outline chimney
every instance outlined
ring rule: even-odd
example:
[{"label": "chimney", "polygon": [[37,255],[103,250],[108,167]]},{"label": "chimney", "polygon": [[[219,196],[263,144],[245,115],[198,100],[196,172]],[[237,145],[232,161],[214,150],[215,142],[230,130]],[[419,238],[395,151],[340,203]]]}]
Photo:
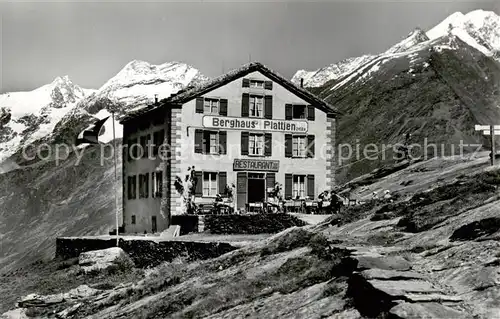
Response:
[{"label": "chimney", "polygon": [[158,94],[156,94],[154,95],[155,103],[155,104],[158,103]]},{"label": "chimney", "polygon": [[300,87],[303,88],[304,80],[302,77],[300,80]]}]

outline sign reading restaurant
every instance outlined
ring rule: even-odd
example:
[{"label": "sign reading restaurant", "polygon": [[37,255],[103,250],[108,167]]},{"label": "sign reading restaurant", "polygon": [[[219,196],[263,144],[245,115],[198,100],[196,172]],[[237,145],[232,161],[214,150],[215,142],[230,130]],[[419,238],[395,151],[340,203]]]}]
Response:
[{"label": "sign reading restaurant", "polygon": [[277,120],[258,118],[240,118],[234,117],[212,116],[207,115],[203,117],[203,126],[207,128],[229,129],[240,130],[269,131],[296,133],[306,133],[308,130],[308,122],[300,120]]},{"label": "sign reading restaurant", "polygon": [[258,171],[279,172],[279,160],[268,160],[246,159],[235,159],[233,165],[233,170],[236,171],[244,170],[245,171]]}]

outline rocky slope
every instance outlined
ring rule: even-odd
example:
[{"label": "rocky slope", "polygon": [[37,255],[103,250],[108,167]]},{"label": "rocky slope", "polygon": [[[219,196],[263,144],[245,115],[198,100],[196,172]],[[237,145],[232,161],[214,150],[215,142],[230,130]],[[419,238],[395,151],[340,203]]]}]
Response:
[{"label": "rocky slope", "polygon": [[[499,200],[500,172],[497,167],[490,167],[486,152],[478,157],[466,159],[459,157],[430,160],[410,165],[375,181],[369,175],[358,180],[358,185],[348,185],[352,197],[367,200],[364,204],[350,208],[320,224],[291,229],[210,260],[196,261],[181,259],[148,269],[123,269],[108,273],[88,275],[74,261],[32,265],[36,272],[9,273],[3,277],[9,280],[17,275],[30,280],[34,294],[18,299],[18,308],[10,304],[8,315],[15,316],[58,318],[289,318],[497,318],[500,311],[500,260],[498,239],[500,235]],[[390,188],[392,200],[369,200],[370,193]],[[19,281],[17,288],[26,285],[26,281]],[[58,288],[46,283],[59,282]],[[45,278],[38,277],[38,272],[45,274]],[[13,288],[0,285],[4,290]],[[77,286],[83,283],[91,286]]]},{"label": "rocky slope", "polygon": [[53,258],[55,250],[55,238],[59,236],[105,234],[113,228],[115,207],[114,194],[114,188],[121,190],[121,183],[114,185],[114,177],[113,162],[109,159],[100,164],[101,152],[99,147],[92,146],[84,151],[80,162],[73,152],[67,160],[58,163],[51,161],[44,161],[25,168],[14,170],[0,175],[0,236],[2,243],[0,253],[0,268],[2,273],[9,270],[24,266],[36,260],[45,260]]}]

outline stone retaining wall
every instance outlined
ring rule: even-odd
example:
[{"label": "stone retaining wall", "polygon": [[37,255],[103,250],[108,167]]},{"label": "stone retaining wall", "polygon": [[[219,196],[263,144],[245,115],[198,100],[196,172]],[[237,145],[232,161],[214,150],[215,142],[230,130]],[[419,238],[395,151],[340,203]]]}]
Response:
[{"label": "stone retaining wall", "polygon": [[[156,242],[152,240],[126,240],[120,239],[119,245],[132,259],[136,266],[143,268],[157,265],[165,261],[169,262],[178,257],[183,257],[190,261],[214,258],[236,249],[236,248],[227,243],[213,242],[170,241]],[[56,258],[66,259],[78,257],[83,252],[110,248],[116,246],[116,239],[82,238],[56,238]]]},{"label": "stone retaining wall", "polygon": [[306,226],[305,222],[289,214],[257,214],[253,215],[204,215],[204,227],[205,231],[214,234],[258,234],[277,233],[291,227],[298,226]]}]

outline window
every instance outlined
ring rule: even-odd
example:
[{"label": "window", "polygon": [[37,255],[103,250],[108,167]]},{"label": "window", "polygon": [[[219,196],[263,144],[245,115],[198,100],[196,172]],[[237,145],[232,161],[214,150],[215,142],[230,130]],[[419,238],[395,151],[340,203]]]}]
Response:
[{"label": "window", "polygon": [[131,161],[132,159],[132,154],[131,149],[132,151],[132,145],[134,144],[134,140],[132,139],[128,139],[127,144],[127,150],[126,148],[127,156],[127,161]]},{"label": "window", "polygon": [[306,117],[306,109],[307,109],[305,105],[293,105],[293,118],[296,119],[305,119]]},{"label": "window", "polygon": [[211,154],[213,155],[226,154],[227,138],[227,131],[212,131],[197,129],[195,130],[194,141],[195,153],[202,154]]},{"label": "window", "polygon": [[219,136],[218,132],[214,131],[205,131],[203,132],[204,136],[204,153],[207,154],[219,154]]},{"label": "window", "polygon": [[153,137],[153,154],[154,156],[158,155],[159,147],[163,144],[164,138],[164,130],[159,130],[161,131],[154,132]]},{"label": "window", "polygon": [[305,184],[306,176],[304,175],[294,175],[293,178],[293,198],[305,198],[306,194],[306,188]]},{"label": "window", "polygon": [[264,154],[264,135],[260,134],[249,134],[249,155],[256,155],[263,156]]},{"label": "window", "polygon": [[204,113],[208,113],[217,114],[219,113],[219,100],[217,99],[209,99],[205,98],[204,101]]},{"label": "window", "polygon": [[292,139],[292,156],[295,157],[306,157],[306,137],[304,136],[293,136]]},{"label": "window", "polygon": [[137,144],[137,139],[135,138],[128,140],[128,151],[127,149],[129,159],[132,160],[137,160],[139,155],[139,144]]},{"label": "window", "polygon": [[162,193],[163,173],[162,171],[152,172],[152,185],[153,189],[152,193],[152,197],[160,198],[162,197]]},{"label": "window", "polygon": [[136,177],[135,175],[133,176],[128,176],[128,188],[127,186],[128,192],[128,199],[136,199]]},{"label": "window", "polygon": [[140,144],[142,151],[142,158],[147,158],[149,153],[148,150],[148,139],[149,135],[145,135],[140,137]]},{"label": "window", "polygon": [[263,117],[264,115],[263,109],[264,107],[263,97],[261,96],[255,96],[251,95],[249,101],[249,108],[250,114],[248,114],[252,117]]},{"label": "window", "polygon": [[133,215],[131,217],[131,224],[134,225],[136,224],[136,217],[137,216]]},{"label": "window", "polygon": [[252,80],[250,80],[250,87],[257,88],[263,88],[264,86],[264,81]]},{"label": "window", "polygon": [[140,174],[139,177],[139,198],[148,198],[149,196],[149,173],[145,173],[147,174]]},{"label": "window", "polygon": [[217,194],[217,173],[213,172],[204,172],[203,175],[203,196],[208,197],[215,197]]}]

